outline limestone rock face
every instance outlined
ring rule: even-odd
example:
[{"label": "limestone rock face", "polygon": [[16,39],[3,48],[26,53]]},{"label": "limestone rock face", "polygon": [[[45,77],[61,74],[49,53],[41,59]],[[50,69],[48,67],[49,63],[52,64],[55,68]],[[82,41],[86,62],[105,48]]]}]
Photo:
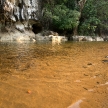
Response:
[{"label": "limestone rock face", "polygon": [[34,40],[35,36],[35,34],[42,30],[42,27],[40,23],[41,13],[41,0],[0,0],[0,41],[20,41],[25,40],[23,41],[28,40],[26,41],[31,40],[29,41]]},{"label": "limestone rock face", "polygon": [[37,0],[1,0],[1,4],[0,7],[1,5],[6,16],[10,18],[10,19],[14,21],[23,20],[35,19],[38,20],[39,14],[39,5],[38,7],[39,1]]}]

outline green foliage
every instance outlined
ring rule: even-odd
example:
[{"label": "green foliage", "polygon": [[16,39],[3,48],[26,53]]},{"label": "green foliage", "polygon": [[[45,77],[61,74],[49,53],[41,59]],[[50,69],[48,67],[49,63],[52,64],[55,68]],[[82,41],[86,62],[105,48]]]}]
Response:
[{"label": "green foliage", "polygon": [[63,30],[67,30],[75,28],[77,26],[78,26],[79,23],[78,18],[80,15],[80,13],[79,12],[75,10],[71,10],[64,5],[55,5],[55,7],[54,8],[50,10],[51,9],[47,9],[46,13],[45,11],[45,16],[48,16],[52,21],[52,23],[55,29],[56,28]]},{"label": "green foliage", "polygon": [[80,34],[83,35],[95,35],[97,27],[100,21],[96,18],[94,17],[89,17],[91,18],[87,19],[83,22],[82,23],[80,27],[79,26]]},{"label": "green foliage", "polygon": [[97,4],[97,14],[99,17],[100,22],[101,22],[99,26],[100,30],[103,31],[107,30],[108,32],[108,1],[104,0],[101,0],[95,4]]},{"label": "green foliage", "polygon": [[43,19],[45,23],[46,21],[47,26],[48,26],[62,30],[66,31],[70,30],[74,32],[75,28],[78,28],[78,33],[82,35],[94,35],[101,31],[103,32],[108,31],[108,1],[106,0],[98,0],[100,1],[92,0],[87,0],[85,4],[83,9],[80,12],[80,7],[78,3],[80,1],[84,1],[82,0],[46,0],[48,4],[44,5],[44,10],[45,8]]},{"label": "green foliage", "polygon": [[77,8],[77,1],[80,1],[78,0],[55,0],[56,5],[60,5],[63,4],[70,9],[73,10]]},{"label": "green foliage", "polygon": [[87,2],[84,8],[82,14],[82,18],[81,16],[82,20],[80,21],[79,32],[80,34],[85,35],[94,35],[96,31],[97,27],[100,23],[100,21],[98,17],[97,16],[97,10],[95,6],[94,4],[93,6],[94,2],[93,1],[95,0],[90,0],[88,1]]}]

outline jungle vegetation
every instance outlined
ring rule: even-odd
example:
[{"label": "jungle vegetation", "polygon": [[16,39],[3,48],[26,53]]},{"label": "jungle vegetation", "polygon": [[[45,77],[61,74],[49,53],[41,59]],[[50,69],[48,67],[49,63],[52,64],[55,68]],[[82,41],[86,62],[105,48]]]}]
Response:
[{"label": "jungle vegetation", "polygon": [[62,32],[66,34],[70,33],[74,35],[97,35],[101,36],[104,35],[108,35],[108,0],[44,0],[42,4],[43,11],[43,15],[42,19],[44,27],[47,29],[57,30],[58,32]]}]

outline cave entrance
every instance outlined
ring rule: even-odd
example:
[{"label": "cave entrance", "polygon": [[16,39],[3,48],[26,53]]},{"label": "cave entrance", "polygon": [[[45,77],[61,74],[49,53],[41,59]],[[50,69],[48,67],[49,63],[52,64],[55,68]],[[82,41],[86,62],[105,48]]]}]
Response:
[{"label": "cave entrance", "polygon": [[36,23],[32,25],[32,31],[36,34],[42,31],[42,24],[40,23]]}]

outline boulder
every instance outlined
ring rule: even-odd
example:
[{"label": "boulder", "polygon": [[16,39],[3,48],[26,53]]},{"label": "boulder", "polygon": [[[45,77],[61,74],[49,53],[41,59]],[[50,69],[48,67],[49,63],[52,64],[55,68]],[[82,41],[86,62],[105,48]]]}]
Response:
[{"label": "boulder", "polygon": [[93,41],[93,38],[90,36],[86,36],[81,40],[84,41]]},{"label": "boulder", "polygon": [[52,31],[43,31],[42,34],[44,36],[49,36],[50,35],[56,36],[60,35],[56,32]]},{"label": "boulder", "polygon": [[73,37],[73,41],[102,41],[106,40],[106,42],[108,38],[105,38],[97,36],[91,37],[93,36],[73,36],[72,39]]},{"label": "boulder", "polygon": [[22,34],[25,30],[24,25],[20,23],[16,23],[15,26],[15,28],[21,32]]},{"label": "boulder", "polygon": [[26,31],[23,33],[18,30],[14,30],[14,32],[12,32],[8,33],[10,32],[0,33],[0,41],[15,41],[19,42],[24,41],[33,41],[35,37],[35,34],[31,31]]},{"label": "boulder", "polygon": [[85,36],[73,36],[73,41],[83,41],[83,40]]},{"label": "boulder", "polygon": [[98,36],[94,37],[95,41],[103,41],[105,40],[101,37]]},{"label": "boulder", "polygon": [[104,41],[108,41],[108,36],[105,36],[103,37]]}]

